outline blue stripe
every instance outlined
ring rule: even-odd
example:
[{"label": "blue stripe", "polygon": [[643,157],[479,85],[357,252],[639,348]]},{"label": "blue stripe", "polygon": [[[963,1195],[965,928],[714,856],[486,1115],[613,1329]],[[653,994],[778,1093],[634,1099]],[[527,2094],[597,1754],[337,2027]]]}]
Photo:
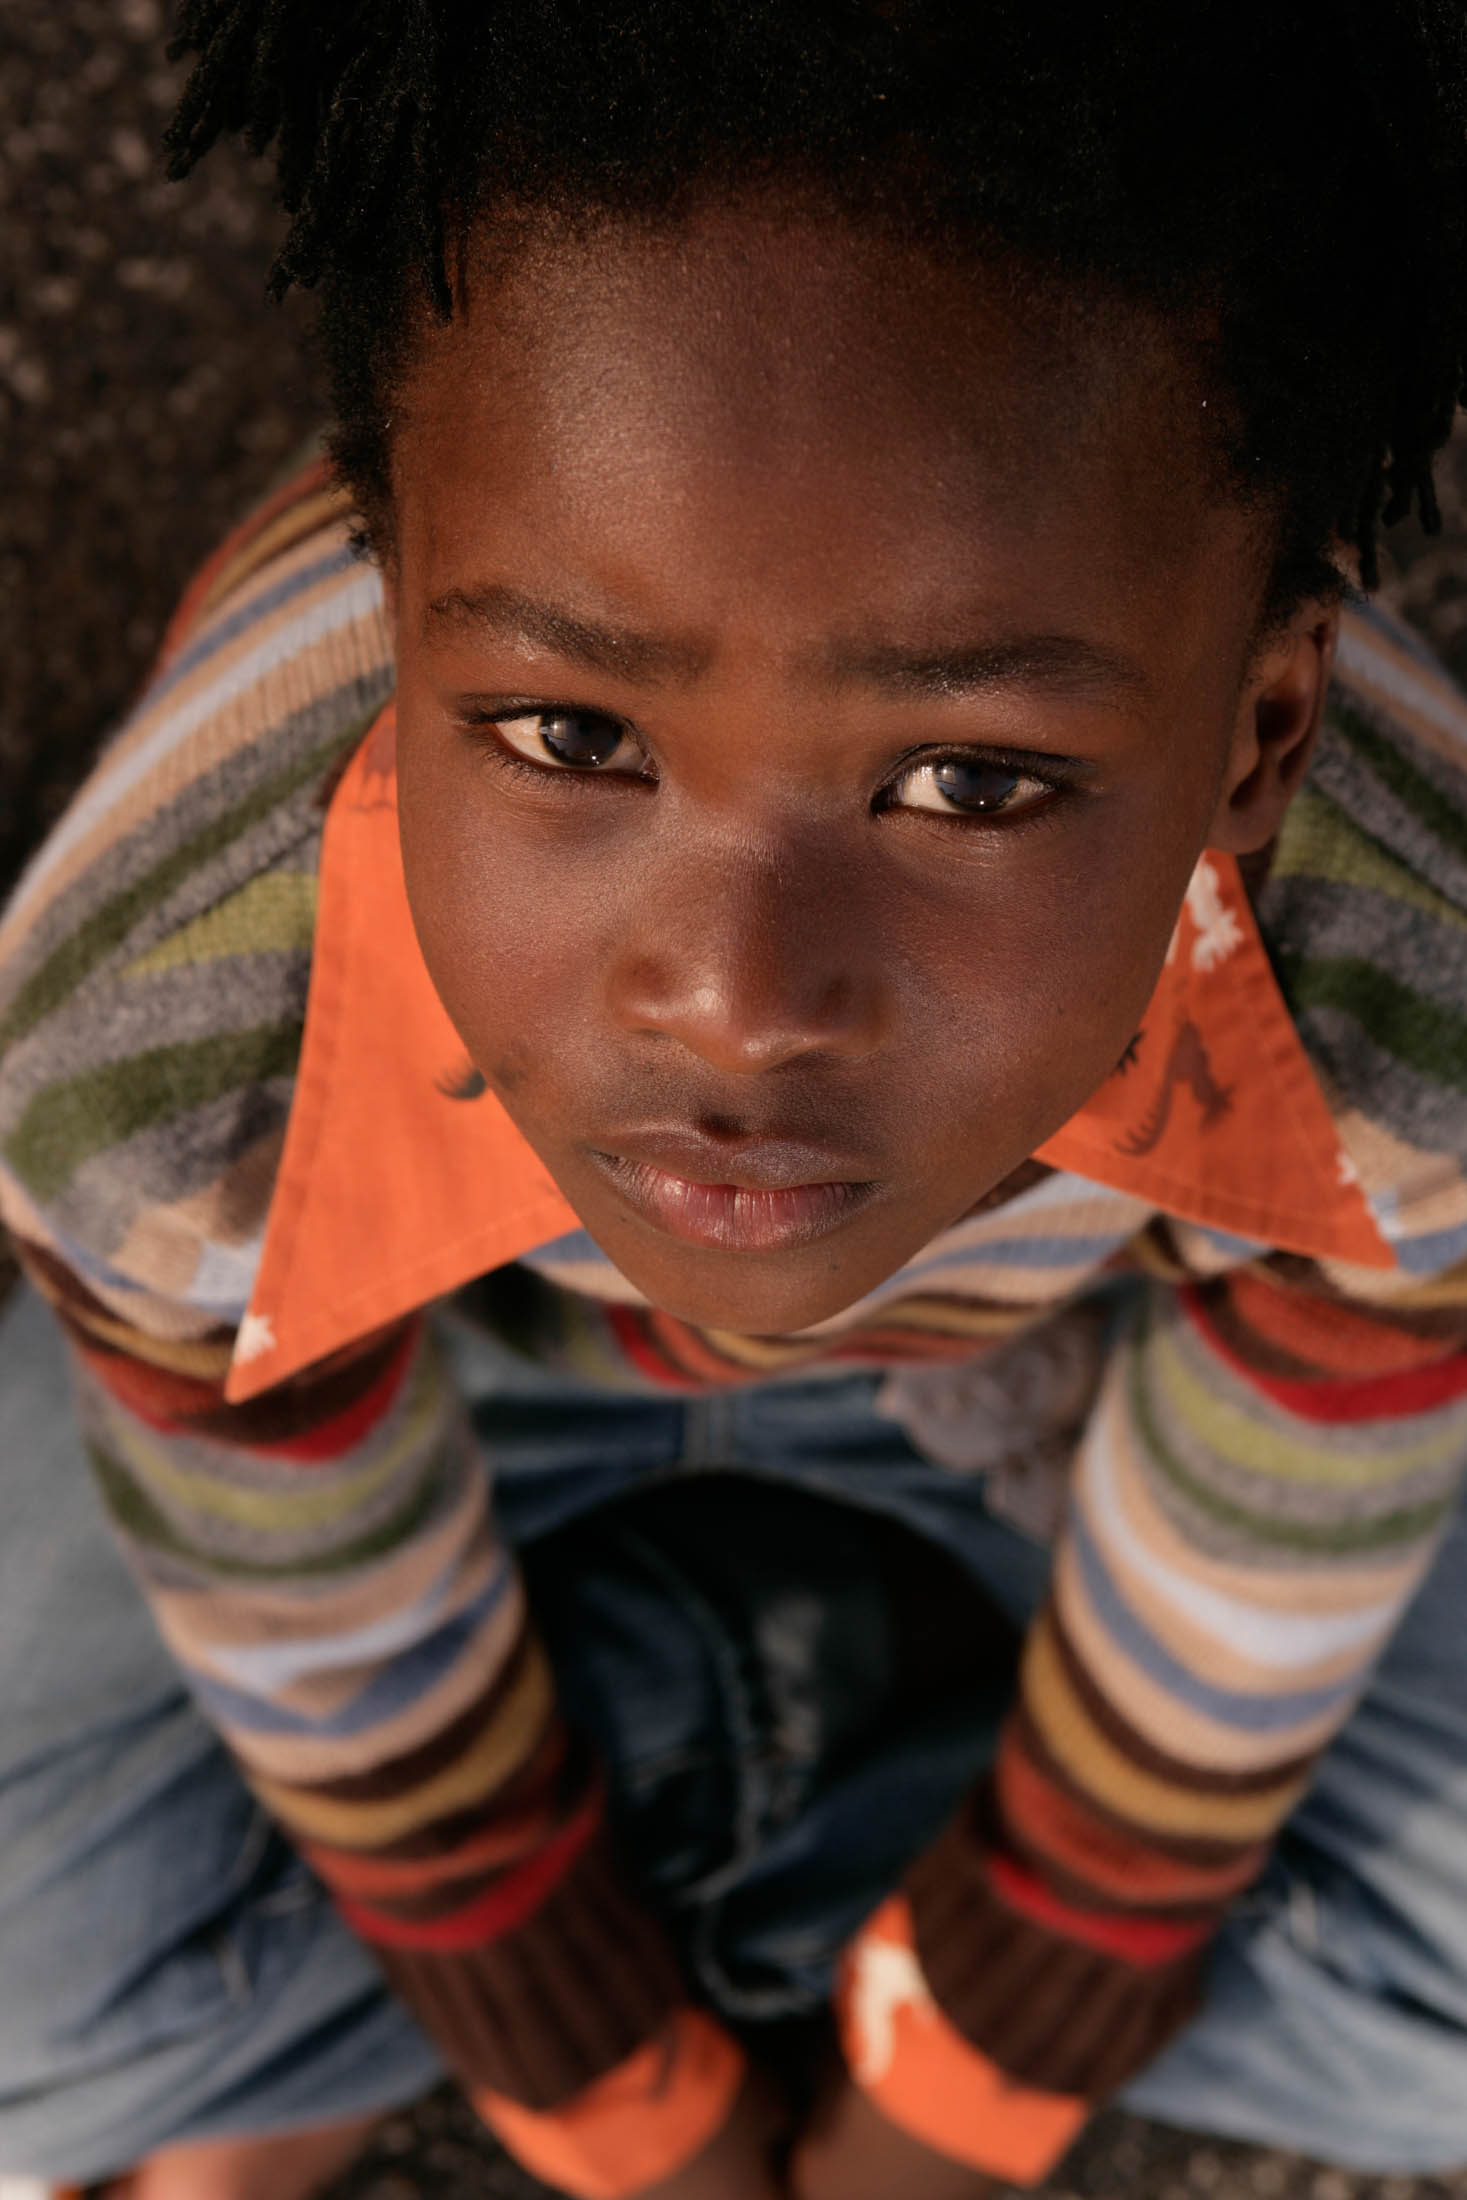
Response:
[{"label": "blue stripe", "polygon": [[192,1672],[189,1676],[193,1693],[206,1714],[216,1723],[239,1732],[345,1740],[386,1722],[433,1688],[459,1659],[477,1629],[507,1593],[512,1574],[506,1562],[473,1603],[411,1649],[390,1660],[357,1696],[327,1719],[313,1719]]},{"label": "blue stripe", "polygon": [[914,1279],[943,1270],[990,1265],[1067,1268],[1102,1262],[1135,1234],[1133,1224],[1112,1234],[1081,1236],[1054,1235],[1021,1239],[976,1240],[961,1248],[927,1259],[920,1257],[900,1273],[901,1278]]},{"label": "blue stripe", "polygon": [[1204,1225],[1187,1223],[1185,1217],[1172,1217],[1173,1223],[1180,1222],[1186,1227],[1198,1230],[1208,1244],[1227,1257],[1241,1259],[1252,1258],[1270,1249],[1264,1242],[1241,1237],[1219,1229]]},{"label": "blue stripe", "polygon": [[540,1260],[560,1262],[596,1262],[610,1268],[612,1264],[602,1250],[584,1229],[571,1232],[547,1242],[519,1258],[531,1265]]},{"label": "blue stripe", "polygon": [[209,629],[200,640],[186,649],[146,691],[141,705],[149,710],[176,685],[240,634],[314,585],[361,562],[350,548],[339,548],[327,557],[274,584],[247,605]]},{"label": "blue stripe", "polygon": [[1216,1687],[1181,1663],[1155,1638],[1125,1602],[1109,1573],[1078,1507],[1069,1522],[1080,1571],[1094,1609],[1111,1638],[1153,1680],[1179,1701],[1219,1722],[1250,1733],[1280,1732],[1314,1719],[1352,1700],[1359,1687],[1358,1674],[1326,1687],[1280,1695],[1247,1694]]},{"label": "blue stripe", "polygon": [[1455,1267],[1467,1254],[1467,1225],[1460,1225],[1453,1228],[1413,1237],[1399,1237],[1389,1233],[1389,1241],[1399,1266],[1410,1275],[1430,1275]]},{"label": "blue stripe", "polygon": [[[138,1297],[149,1296],[149,1289],[137,1279],[118,1270],[58,1226],[52,1216],[46,1215],[46,1225],[52,1240],[52,1249],[77,1278],[92,1286]],[[216,1301],[190,1295],[186,1290],[181,1299],[191,1310],[209,1315],[222,1326],[238,1325],[247,1309],[247,1301]]]},{"label": "blue stripe", "polygon": [[141,1296],[146,1294],[146,1287],[136,1279],[116,1269],[100,1256],[93,1253],[58,1225],[53,1216],[48,1213],[44,1217],[52,1242],[52,1250],[59,1255],[76,1276],[89,1283],[104,1285],[113,1290]]}]

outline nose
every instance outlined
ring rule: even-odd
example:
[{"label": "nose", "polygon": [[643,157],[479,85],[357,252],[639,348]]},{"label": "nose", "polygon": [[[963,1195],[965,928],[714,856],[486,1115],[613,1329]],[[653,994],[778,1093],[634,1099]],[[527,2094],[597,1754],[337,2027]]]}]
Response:
[{"label": "nose", "polygon": [[835,867],[796,849],[758,852],[745,848],[709,850],[693,861],[684,854],[658,885],[639,894],[634,923],[623,933],[609,977],[609,1013],[621,1029],[674,1040],[712,1068],[733,1075],[756,1075],[813,1055],[857,1059],[877,1048],[885,1019],[885,988],[871,915],[863,904],[859,877],[833,875]]}]

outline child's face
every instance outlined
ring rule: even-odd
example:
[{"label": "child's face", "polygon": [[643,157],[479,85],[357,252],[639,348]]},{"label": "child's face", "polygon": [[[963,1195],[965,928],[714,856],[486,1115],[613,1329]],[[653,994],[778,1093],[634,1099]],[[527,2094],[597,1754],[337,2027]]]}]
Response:
[{"label": "child's face", "polygon": [[847,1307],[997,1186],[1109,1075],[1140,1022],[1199,850],[1263,844],[1296,775],[1325,675],[1329,622],[1304,618],[1261,658],[1252,646],[1262,579],[1255,522],[1209,489],[1199,400],[1164,344],[1115,341],[1113,315],[1061,322],[988,286],[812,219],[779,227],[750,212],[706,215],[669,238],[615,232],[535,247],[425,342],[394,427],[400,798],[407,883],[427,965],[470,1054],[606,1252],[651,1299],[686,1318],[749,1333],[795,1330]]}]

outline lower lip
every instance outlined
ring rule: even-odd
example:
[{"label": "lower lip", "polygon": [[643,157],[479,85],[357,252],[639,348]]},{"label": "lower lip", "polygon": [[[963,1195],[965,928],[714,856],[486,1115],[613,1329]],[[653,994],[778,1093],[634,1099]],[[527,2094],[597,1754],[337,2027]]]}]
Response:
[{"label": "lower lip", "polygon": [[669,1235],[696,1245],[738,1252],[766,1252],[798,1249],[828,1235],[871,1199],[878,1187],[870,1182],[819,1182],[775,1191],[689,1181],[647,1164],[600,1152],[594,1156],[604,1173],[641,1213]]}]

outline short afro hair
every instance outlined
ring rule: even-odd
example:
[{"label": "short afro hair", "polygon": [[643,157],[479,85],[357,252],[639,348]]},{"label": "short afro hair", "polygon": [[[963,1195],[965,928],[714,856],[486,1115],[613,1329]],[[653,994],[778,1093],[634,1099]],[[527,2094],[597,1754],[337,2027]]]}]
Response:
[{"label": "short afro hair", "polygon": [[674,216],[694,191],[798,180],[833,204],[935,244],[1016,257],[1211,332],[1207,357],[1228,476],[1245,499],[1267,499],[1278,516],[1267,612],[1281,618],[1307,597],[1339,593],[1338,546],[1354,547],[1365,586],[1377,583],[1377,530],[1415,507],[1428,530],[1438,525],[1431,461],[1449,433],[1467,365],[1467,5],[1453,0],[1068,0],[456,0],[183,0],[173,54],[199,57],[167,138],[173,175],[184,176],[222,133],[239,132],[257,153],[274,147],[280,197],[293,220],[271,284],[318,286],[338,424],[333,448],[375,543],[390,544],[390,400],[425,312],[452,315],[454,245],[497,211]]}]

